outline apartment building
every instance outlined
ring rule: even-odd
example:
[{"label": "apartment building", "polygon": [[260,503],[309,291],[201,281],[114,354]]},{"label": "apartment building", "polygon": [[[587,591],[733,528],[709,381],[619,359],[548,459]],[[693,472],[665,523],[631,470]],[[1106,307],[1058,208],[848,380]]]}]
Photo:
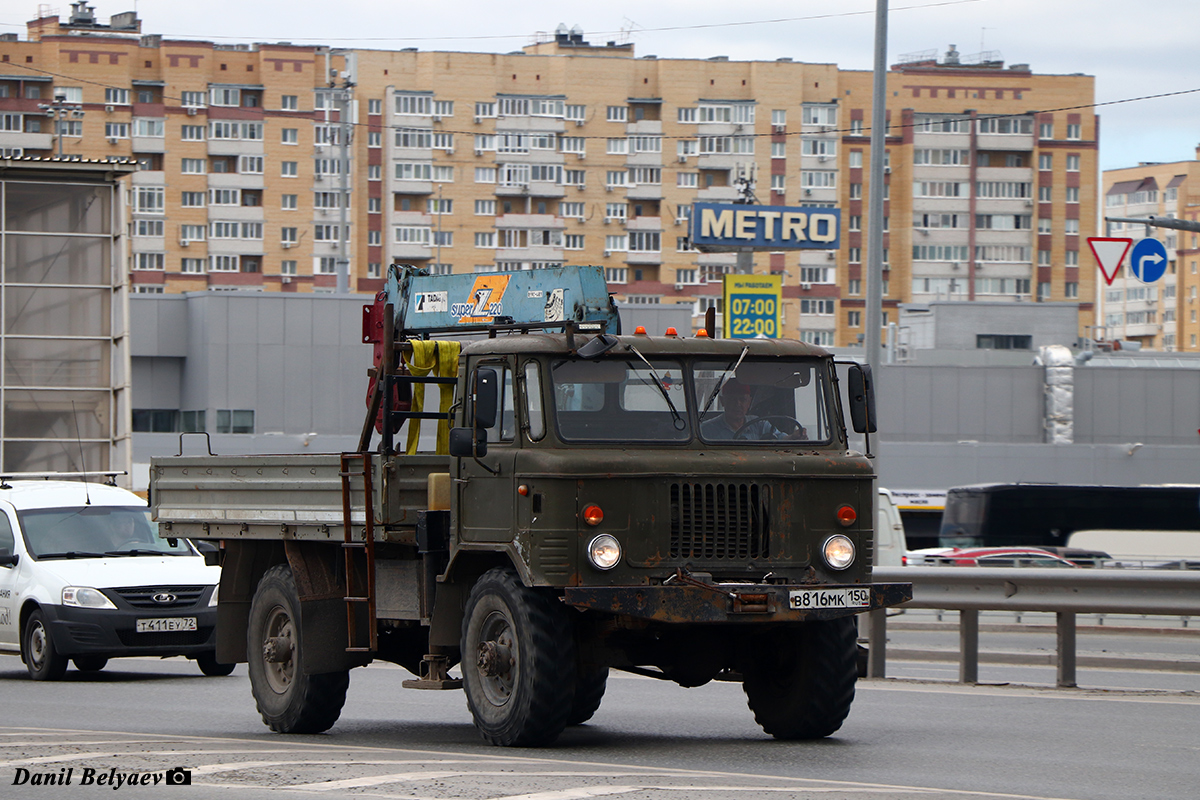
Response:
[{"label": "apartment building", "polygon": [[[1110,285],[1102,285],[1097,338],[1138,342],[1145,349],[1168,351],[1197,351],[1200,323],[1197,319],[1200,260],[1200,234],[1167,228],[1151,228],[1137,223],[1107,222],[1107,235],[1138,240],[1148,236],[1159,239],[1167,249],[1167,271],[1159,281],[1147,285],[1134,278],[1127,262]],[[1166,163],[1149,163],[1103,172],[1104,216],[1130,218],[1157,216],[1196,221],[1200,218],[1200,147],[1196,160]]]},{"label": "apartment building", "polygon": [[[130,186],[132,283],[138,293],[204,290],[333,291],[344,236],[351,291],[372,292],[381,287],[384,265],[397,260],[455,272],[529,269],[566,263],[602,264],[617,300],[626,304],[687,304],[698,326],[709,306],[721,310],[721,275],[738,269],[736,253],[697,253],[688,237],[692,202],[745,200],[747,183],[759,203],[841,207],[844,227],[841,250],[753,254],[753,271],[784,276],[783,335],[823,345],[853,345],[864,336],[866,222],[872,75],[824,63],[637,57],[630,43],[589,44],[578,29],[560,31],[513,53],[352,50],[261,43],[231,46],[142,35],[136,14],[121,14],[102,26],[82,1],[66,22],[51,15],[29,23],[26,40],[0,36],[0,147],[16,152],[134,156],[142,166]],[[895,323],[897,303],[942,300],[1066,301],[1079,304],[1081,334],[1094,323],[1095,264],[1081,237],[1096,228],[1098,118],[1090,112],[1095,80],[1083,75],[1042,75],[988,56],[962,57],[952,49],[903,59],[888,75],[884,311]],[[344,127],[338,109],[342,91],[351,93]],[[342,194],[342,137],[350,159]]]}]

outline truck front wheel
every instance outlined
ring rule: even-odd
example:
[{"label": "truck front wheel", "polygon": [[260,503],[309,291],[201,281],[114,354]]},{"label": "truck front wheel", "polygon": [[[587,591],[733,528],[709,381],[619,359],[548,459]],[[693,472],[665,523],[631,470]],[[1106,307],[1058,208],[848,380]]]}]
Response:
[{"label": "truck front wheel", "polygon": [[499,746],[537,746],[551,743],[567,726],[575,689],[575,648],[570,619],[564,606],[554,597],[523,585],[514,570],[499,567],[486,572],[473,586],[466,605],[461,644],[464,686],[473,721],[485,740]]},{"label": "truck front wheel", "polygon": [[327,730],[337,721],[344,703],[349,681],[348,671],[306,675],[301,668],[304,643],[301,636],[300,603],[291,569],[286,565],[277,565],[266,572],[260,581],[251,605],[247,637],[247,653],[252,692],[264,723],[278,733],[317,733]]},{"label": "truck front wheel", "polygon": [[756,720],[766,732],[779,739],[814,739],[826,737],[837,731],[848,714],[854,697],[857,674],[857,655],[856,628],[853,616],[779,628],[759,634],[749,640],[742,669],[743,687]]}]

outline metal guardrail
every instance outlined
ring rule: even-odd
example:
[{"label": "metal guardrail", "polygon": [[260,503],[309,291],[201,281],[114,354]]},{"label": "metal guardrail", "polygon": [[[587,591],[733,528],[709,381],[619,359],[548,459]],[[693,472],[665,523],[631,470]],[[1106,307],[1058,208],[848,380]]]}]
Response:
[{"label": "metal guardrail", "polygon": [[[1057,666],[1057,686],[1076,687],[1076,615],[1080,613],[1120,613],[1173,616],[1200,615],[1200,571],[1123,569],[1119,570],[1081,569],[941,567],[875,568],[872,579],[881,582],[912,582],[914,599],[901,607],[917,609],[957,610],[960,614],[960,683],[978,683],[979,611],[1052,611],[1056,614]],[[878,610],[868,614],[868,677],[886,677],[886,610]]]}]

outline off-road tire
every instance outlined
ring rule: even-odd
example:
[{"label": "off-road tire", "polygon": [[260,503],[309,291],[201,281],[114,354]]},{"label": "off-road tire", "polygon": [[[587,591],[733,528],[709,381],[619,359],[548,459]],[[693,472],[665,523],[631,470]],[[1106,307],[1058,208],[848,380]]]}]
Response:
[{"label": "off-road tire", "polygon": [[71,659],[77,670],[83,672],[97,672],[103,670],[109,660],[107,657],[99,656],[77,656]]},{"label": "off-road tire", "polygon": [[829,736],[838,730],[848,714],[854,697],[857,678],[857,633],[853,616],[830,620],[816,621],[766,631],[749,640],[743,666],[743,687],[756,720],[764,731],[779,739],[816,739]]},{"label": "off-road tire", "polygon": [[53,681],[62,679],[68,665],[68,659],[59,653],[55,647],[41,609],[32,611],[25,624],[21,642],[21,654],[31,678],[40,681]]},{"label": "off-road tire", "polygon": [[601,704],[606,688],[606,684],[609,673],[608,667],[585,664],[581,662],[576,673],[575,693],[567,723],[568,727],[578,725],[591,719]]},{"label": "off-road tire", "polygon": [[[304,643],[301,637],[300,613],[301,609],[293,575],[288,565],[277,565],[266,571],[259,583],[251,605],[247,635],[247,656],[252,692],[264,723],[274,732],[299,734],[324,732],[337,721],[344,703],[349,681],[349,671],[305,675],[301,668]],[[264,646],[269,638],[281,638],[290,641],[291,655],[284,662],[269,662],[264,653]]]},{"label": "off-road tire", "polygon": [[218,662],[214,651],[208,653],[204,653],[196,657],[196,661],[199,668],[203,675],[213,677],[221,677],[230,675],[234,670],[236,665]]},{"label": "off-road tire", "polygon": [[[552,595],[524,586],[511,568],[496,568],[485,573],[473,586],[465,607],[461,644],[464,690],[476,727],[487,742],[501,746],[541,746],[551,743],[566,727],[572,707],[575,686],[576,652],[571,622],[562,603]],[[504,648],[508,655],[500,659],[499,666],[486,668],[480,664],[481,645]]]}]

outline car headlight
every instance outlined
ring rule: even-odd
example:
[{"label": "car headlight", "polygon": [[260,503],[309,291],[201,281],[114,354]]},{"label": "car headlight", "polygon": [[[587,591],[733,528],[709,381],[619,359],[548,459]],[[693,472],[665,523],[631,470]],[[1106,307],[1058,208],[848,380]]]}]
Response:
[{"label": "car headlight", "polygon": [[218,605],[219,585],[214,586],[208,603],[208,607],[215,607]]},{"label": "car headlight", "polygon": [[853,542],[846,536],[839,534],[828,538],[823,546],[823,553],[824,559],[830,568],[837,570],[847,569],[853,562],[855,557],[855,548]]},{"label": "car headlight", "polygon": [[621,558],[621,547],[616,538],[608,534],[603,534],[594,538],[588,546],[587,554],[589,560],[594,567],[601,570],[609,570],[616,566]]},{"label": "car headlight", "polygon": [[101,592],[93,588],[68,586],[62,589],[62,605],[96,609],[116,609],[115,605]]}]

